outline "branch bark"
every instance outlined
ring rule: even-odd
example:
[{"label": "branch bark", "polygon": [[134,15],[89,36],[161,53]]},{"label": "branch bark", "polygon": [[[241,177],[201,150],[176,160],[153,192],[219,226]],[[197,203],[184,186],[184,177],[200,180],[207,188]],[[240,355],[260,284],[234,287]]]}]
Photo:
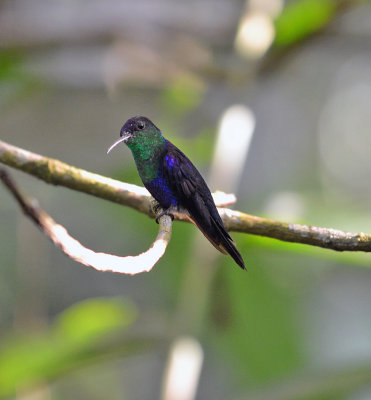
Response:
[{"label": "branch bark", "polygon": [[78,241],[71,236],[63,226],[57,223],[45,212],[40,208],[36,201],[28,198],[20,191],[15,183],[5,169],[0,168],[0,178],[4,184],[13,195],[23,211],[25,215],[35,222],[52,242],[71,258],[84,265],[100,271],[107,271],[132,275],[144,272],[149,272],[164,254],[171,237],[172,225],[172,221],[170,216],[164,215],[159,218],[159,231],[156,239],[150,248],[146,251],[136,256],[130,256],[122,257],[110,254],[94,251],[85,247]]},{"label": "branch bark", "polygon": [[[144,188],[110,179],[69,165],[57,160],[42,156],[22,149],[0,141],[0,162],[23,171],[51,184],[63,186],[99,197],[117,203],[128,206],[153,218],[155,217],[151,204],[151,196]],[[340,251],[356,251],[371,252],[371,234],[346,232],[334,229],[297,224],[293,224],[276,221],[220,207],[219,211],[227,229],[231,231],[247,233],[273,238],[285,241],[310,245]],[[216,201],[218,206],[224,206],[234,202],[234,195],[216,194]],[[175,220],[189,221],[188,217],[184,214],[176,213]]]}]

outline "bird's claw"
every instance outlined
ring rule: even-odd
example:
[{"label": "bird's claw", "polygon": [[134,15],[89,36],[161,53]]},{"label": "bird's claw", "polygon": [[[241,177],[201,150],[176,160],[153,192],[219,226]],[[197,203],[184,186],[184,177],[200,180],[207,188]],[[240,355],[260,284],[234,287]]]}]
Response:
[{"label": "bird's claw", "polygon": [[160,207],[160,205],[157,201],[153,206],[153,209],[154,213],[157,213]]}]

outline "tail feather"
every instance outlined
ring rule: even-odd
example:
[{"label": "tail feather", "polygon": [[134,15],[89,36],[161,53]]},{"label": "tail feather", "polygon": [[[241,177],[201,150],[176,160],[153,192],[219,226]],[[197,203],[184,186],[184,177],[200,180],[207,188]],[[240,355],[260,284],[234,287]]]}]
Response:
[{"label": "tail feather", "polygon": [[222,225],[212,217],[212,227],[214,232],[210,232],[209,226],[207,229],[199,224],[196,220],[192,218],[192,222],[200,229],[203,234],[217,250],[224,254],[229,254],[240,267],[244,270],[246,269],[243,259],[241,255],[237,249],[233,241],[223,225]]},{"label": "tail feather", "polygon": [[219,232],[219,236],[221,240],[221,241],[220,245],[228,252],[235,261],[242,269],[246,270],[246,268],[243,259],[241,255],[237,249],[233,241],[226,230],[224,226],[219,224],[218,221],[214,221],[215,223],[216,228]]}]

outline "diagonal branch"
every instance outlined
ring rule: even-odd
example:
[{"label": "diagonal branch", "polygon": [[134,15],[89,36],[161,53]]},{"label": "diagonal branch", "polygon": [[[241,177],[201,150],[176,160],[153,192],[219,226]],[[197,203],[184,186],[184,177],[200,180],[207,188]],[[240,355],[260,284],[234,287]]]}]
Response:
[{"label": "diagonal branch", "polygon": [[[57,160],[45,157],[8,144],[0,140],[0,162],[28,173],[48,183],[59,185],[83,192],[133,208],[153,218],[155,217],[151,206],[150,195],[144,188],[110,179],[69,165]],[[219,210],[227,229],[233,231],[247,233],[274,238],[280,240],[311,245],[339,251],[358,251],[371,252],[371,234],[346,232],[329,228],[318,227],[280,222],[247,214],[241,212],[223,208]],[[223,206],[233,203],[235,199],[233,195],[215,194],[217,206]],[[177,213],[175,219],[185,221],[190,221],[186,215]]]},{"label": "diagonal branch", "polygon": [[[79,191],[120,204],[128,206],[153,218],[155,217],[150,201],[151,197],[149,193],[144,187],[122,182],[83,170],[72,166],[55,159],[50,158],[39,155],[9,144],[0,140],[0,162],[32,175],[50,184],[64,186],[71,189]],[[214,196],[214,200],[218,206],[225,206],[235,203],[236,199],[234,195],[217,192]]]},{"label": "diagonal branch", "polygon": [[15,198],[26,216],[32,219],[51,240],[57,246],[69,257],[82,264],[100,271],[108,271],[133,275],[144,272],[149,272],[164,254],[171,237],[172,223],[170,216],[166,215],[159,218],[159,231],[156,239],[153,244],[147,251],[135,256],[128,256],[124,257],[103,253],[98,253],[85,247],[78,241],[71,236],[63,226],[55,222],[47,213],[42,210],[34,200],[31,200],[21,193],[15,183],[6,170],[0,168],[0,178],[5,185]]}]

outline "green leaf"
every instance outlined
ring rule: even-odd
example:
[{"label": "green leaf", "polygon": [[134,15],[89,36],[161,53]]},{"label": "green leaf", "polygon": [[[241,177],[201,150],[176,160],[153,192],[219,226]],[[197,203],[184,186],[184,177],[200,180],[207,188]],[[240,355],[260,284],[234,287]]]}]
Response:
[{"label": "green leaf", "polygon": [[281,15],[276,19],[275,24],[276,30],[275,45],[284,47],[289,46],[302,40],[308,36],[316,32],[328,24],[329,20],[333,17],[336,9],[336,4],[334,0],[300,0],[289,3],[284,9]]},{"label": "green leaf", "polygon": [[60,315],[48,331],[42,334],[27,334],[20,336],[11,337],[2,341],[2,349],[0,353],[0,395],[11,395],[17,390],[31,387],[39,382],[49,381],[69,371],[109,355],[118,355],[135,353],[146,346],[148,341],[139,338],[129,339],[122,336],[122,330],[134,321],[135,313],[133,306],[119,299],[93,299],[84,301],[73,306]]},{"label": "green leaf", "polygon": [[59,316],[56,322],[54,329],[55,334],[66,339],[80,341],[91,340],[115,329],[125,327],[133,323],[135,316],[135,312],[134,307],[126,303],[119,299],[88,299],[68,309]]}]

